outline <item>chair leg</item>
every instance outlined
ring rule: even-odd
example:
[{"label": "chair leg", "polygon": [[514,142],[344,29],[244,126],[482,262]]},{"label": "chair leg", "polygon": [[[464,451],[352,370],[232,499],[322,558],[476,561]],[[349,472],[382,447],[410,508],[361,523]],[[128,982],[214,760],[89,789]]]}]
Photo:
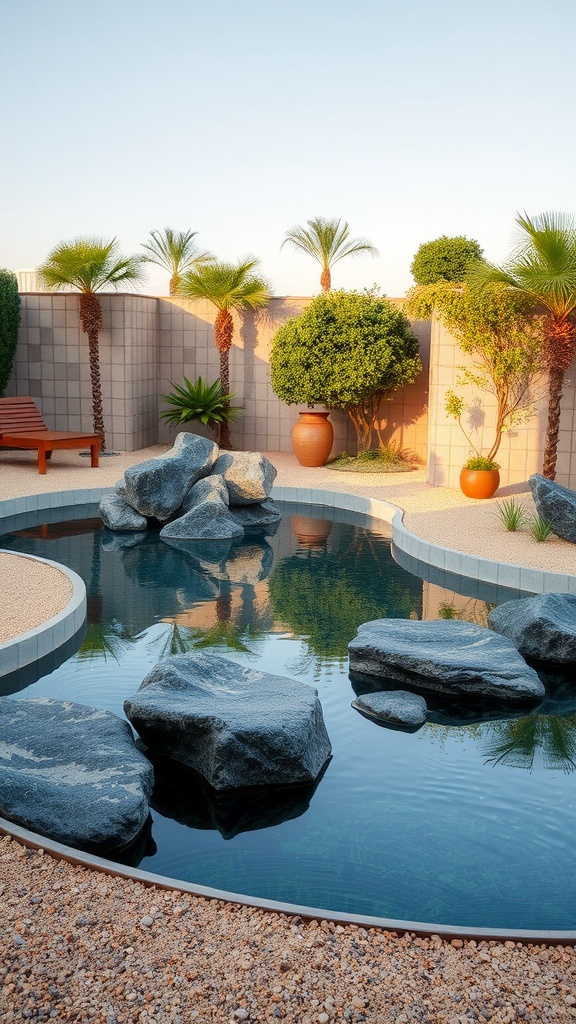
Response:
[{"label": "chair leg", "polygon": [[40,475],[46,475],[46,451],[41,445],[38,449],[38,470]]},{"label": "chair leg", "polygon": [[96,469],[99,465],[99,443],[94,443],[90,445],[91,451],[91,467]]}]

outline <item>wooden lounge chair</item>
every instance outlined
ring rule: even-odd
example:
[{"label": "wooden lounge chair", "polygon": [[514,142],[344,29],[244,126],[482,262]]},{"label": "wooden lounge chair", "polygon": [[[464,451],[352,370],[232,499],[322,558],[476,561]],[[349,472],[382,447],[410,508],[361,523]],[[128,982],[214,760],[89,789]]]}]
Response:
[{"label": "wooden lounge chair", "polygon": [[46,474],[46,461],[55,449],[78,449],[89,446],[91,453],[91,467],[98,467],[101,441],[98,435],[89,433],[54,431],[49,430],[43,420],[32,397],[0,398],[0,447],[10,447],[24,449],[36,449],[38,453],[38,474]]}]

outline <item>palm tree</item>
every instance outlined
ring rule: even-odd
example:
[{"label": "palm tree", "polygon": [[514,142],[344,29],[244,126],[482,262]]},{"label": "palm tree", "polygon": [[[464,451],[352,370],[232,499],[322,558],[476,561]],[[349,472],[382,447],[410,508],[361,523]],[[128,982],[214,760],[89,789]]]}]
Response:
[{"label": "palm tree", "polygon": [[[217,261],[207,262],[184,274],[178,289],[179,294],[193,300],[205,299],[211,302],[218,311],[214,325],[216,346],[220,355],[220,382],[225,396],[230,394],[229,355],[234,333],[234,323],[231,310],[259,309],[269,301],[271,293],[268,281],[254,273],[259,264],[259,259],[249,256],[235,264]],[[229,422],[223,422],[220,427],[220,447],[230,448]]]},{"label": "palm tree", "polygon": [[544,339],[545,359],[549,377],[548,388],[548,417],[545,448],[543,460],[543,475],[552,480],[555,478],[562,394],[565,374],[573,359],[576,341],[576,218],[560,213],[547,213],[531,218],[526,214],[515,217],[520,231],[518,245],[509,261],[502,268],[482,261],[470,271],[469,280],[473,287],[483,287],[490,283],[501,282],[528,295],[533,301],[535,309],[544,313]]},{"label": "palm tree", "polygon": [[103,452],[105,449],[105,435],[102,410],[102,397],[99,352],[99,334],[102,328],[103,318],[101,303],[96,293],[108,287],[116,289],[122,284],[136,284],[144,278],[142,257],[136,255],[127,257],[121,253],[116,237],[109,241],[96,237],[79,237],[72,241],[59,243],[49,254],[45,261],[38,269],[38,275],[41,282],[48,290],[58,290],[72,287],[80,291],[80,304],[79,309],[81,330],[88,335],[90,373],[91,377],[94,431],[101,439]]},{"label": "palm tree", "polygon": [[318,261],[322,267],[320,281],[323,292],[328,292],[331,287],[331,276],[330,269],[336,262],[345,257],[367,253],[373,256],[378,256],[378,251],[368,240],[361,238],[349,238],[349,226],[346,221],[342,226],[339,218],[329,219],[318,217],[307,221],[309,230],[301,226],[295,226],[288,231],[281,247],[289,243],[294,249],[303,251]]},{"label": "palm tree", "polygon": [[200,267],[203,263],[214,261],[215,257],[211,253],[201,251],[194,240],[197,231],[175,231],[168,227],[162,232],[155,230],[150,231],[151,241],[142,243],[143,248],[147,250],[147,255],[143,256],[144,261],[154,263],[168,270],[170,274],[169,293],[172,296],[177,294],[182,275],[189,269]]}]

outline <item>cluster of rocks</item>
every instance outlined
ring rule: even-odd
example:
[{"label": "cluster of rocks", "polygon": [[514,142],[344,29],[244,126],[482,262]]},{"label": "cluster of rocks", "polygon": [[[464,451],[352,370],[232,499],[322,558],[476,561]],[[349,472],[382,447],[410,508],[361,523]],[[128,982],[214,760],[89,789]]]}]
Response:
[{"label": "cluster of rocks", "polygon": [[[274,803],[270,788],[314,784],[332,754],[316,689],[303,683],[244,667],[230,660],[204,653],[191,653],[164,659],[149,673],[132,699],[125,701],[126,714],[151,752],[197,772],[216,793],[256,786],[267,787],[268,803]],[[113,714],[82,705],[43,698],[16,701],[0,697],[0,815],[24,827],[62,843],[99,853],[122,850],[138,841],[148,821],[154,778],[152,762],[137,748],[130,725]],[[287,816],[306,808],[308,793],[296,794],[296,799],[284,803]]]},{"label": "cluster of rocks", "polygon": [[419,728],[428,718],[427,702],[420,693],[392,688],[399,684],[458,698],[489,699],[511,706],[540,704],[545,695],[545,688],[537,672],[526,660],[565,667],[576,664],[576,596],[553,593],[503,603],[489,613],[489,629],[461,621],[424,621],[381,619],[363,624],[349,645],[350,669],[354,681],[377,680],[380,688],[377,692],[360,692],[352,705],[364,715],[380,722],[411,730]]},{"label": "cluster of rocks", "polygon": [[245,529],[273,527],[281,518],[280,509],[269,497],[277,471],[266,457],[256,452],[221,452],[214,441],[183,431],[177,437],[172,449],[146,462],[129,468],[116,486],[115,493],[104,496],[100,504],[100,515],[106,527],[112,531],[126,533],[145,531],[151,522],[161,524],[160,537],[166,541],[213,540],[235,540],[243,537]]}]

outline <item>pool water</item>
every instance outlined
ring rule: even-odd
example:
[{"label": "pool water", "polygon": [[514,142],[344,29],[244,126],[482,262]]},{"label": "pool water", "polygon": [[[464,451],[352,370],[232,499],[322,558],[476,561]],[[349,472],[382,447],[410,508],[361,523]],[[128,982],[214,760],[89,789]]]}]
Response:
[{"label": "pool water", "polygon": [[576,686],[563,677],[547,678],[551,693],[535,712],[457,704],[449,698],[429,699],[431,721],[414,734],[374,724],[351,708],[352,699],[369,686],[349,680],[346,647],[361,622],[380,617],[464,617],[485,624],[487,605],[418,578],[393,561],[387,530],[352,514],[287,505],[275,536],[253,535],[223,558],[221,547],[168,546],[153,530],[144,536],[121,537],[103,530],[93,508],[81,521],[59,510],[59,522],[36,521],[0,538],[0,547],[47,557],[70,566],[86,580],[89,622],[78,652],[53,671],[22,687],[22,678],[0,678],[0,691],[16,699],[45,696],[103,707],[123,717],[123,704],[159,659],[196,648],[316,686],[334,754],[315,785],[251,790],[217,795],[192,772],[157,759],[150,829],[131,853],[131,863],[158,874],[247,895],[336,911],[481,928],[572,929],[576,927],[576,855],[575,848]]}]

